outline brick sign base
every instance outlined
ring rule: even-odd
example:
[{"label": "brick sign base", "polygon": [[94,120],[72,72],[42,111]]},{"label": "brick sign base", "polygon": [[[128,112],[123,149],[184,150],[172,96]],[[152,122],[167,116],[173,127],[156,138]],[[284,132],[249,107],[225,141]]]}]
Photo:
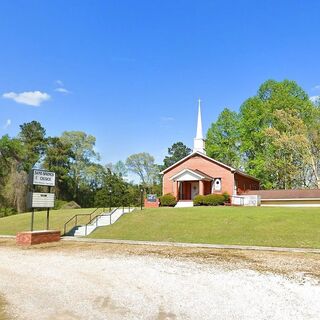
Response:
[{"label": "brick sign base", "polygon": [[44,230],[40,231],[37,231],[21,232],[17,234],[16,239],[16,243],[19,245],[23,245],[25,246],[51,242],[55,242],[60,241],[61,236],[61,232],[60,231],[52,230]]},{"label": "brick sign base", "polygon": [[158,208],[159,206],[159,201],[157,198],[156,202],[149,202],[146,198],[144,201],[144,207],[147,208]]}]

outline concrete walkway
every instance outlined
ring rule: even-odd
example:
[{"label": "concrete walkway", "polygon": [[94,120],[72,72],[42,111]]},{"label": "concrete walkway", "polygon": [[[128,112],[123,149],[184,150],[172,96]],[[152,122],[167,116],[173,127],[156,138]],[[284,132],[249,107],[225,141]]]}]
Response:
[{"label": "concrete walkway", "polygon": [[125,240],[107,239],[98,239],[82,238],[66,237],[62,237],[62,241],[74,241],[92,243],[109,243],[120,244],[143,245],[166,246],[182,247],[199,248],[223,249],[246,250],[266,251],[283,252],[309,253],[320,254],[320,249],[306,248],[295,248],[275,247],[255,246],[233,245],[212,244],[190,243],[168,242],[144,241]]}]

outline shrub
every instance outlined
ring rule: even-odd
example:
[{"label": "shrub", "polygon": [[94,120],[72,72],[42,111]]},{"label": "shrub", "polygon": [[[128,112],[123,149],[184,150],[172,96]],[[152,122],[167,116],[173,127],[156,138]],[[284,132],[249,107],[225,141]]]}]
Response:
[{"label": "shrub", "polygon": [[69,202],[66,202],[68,201],[62,200],[57,199],[56,201],[55,199],[55,205],[53,209],[55,210],[59,210],[60,209]]},{"label": "shrub", "polygon": [[160,200],[160,205],[163,206],[171,206],[171,207],[176,205],[177,202],[175,197],[171,194],[169,193],[164,195],[159,198]]},{"label": "shrub", "polygon": [[225,199],[223,195],[215,194],[209,194],[204,197],[204,205],[210,206],[214,206],[221,205],[224,203]]},{"label": "shrub", "polygon": [[224,202],[229,202],[230,201],[230,197],[228,193],[226,192],[225,191],[222,195],[224,198]]},{"label": "shrub", "polygon": [[0,218],[13,215],[18,213],[17,212],[17,211],[12,208],[6,207],[2,207],[4,208],[0,208]]},{"label": "shrub", "polygon": [[204,201],[205,197],[204,195],[196,195],[193,200],[193,201],[194,206],[200,206],[204,205]]}]

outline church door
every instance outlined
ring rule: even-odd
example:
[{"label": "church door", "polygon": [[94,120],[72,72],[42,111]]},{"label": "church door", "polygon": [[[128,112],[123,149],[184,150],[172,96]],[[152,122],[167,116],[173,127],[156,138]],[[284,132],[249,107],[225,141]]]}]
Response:
[{"label": "church door", "polygon": [[193,200],[195,196],[199,194],[199,183],[197,180],[196,182],[192,182],[191,185],[191,200]]}]

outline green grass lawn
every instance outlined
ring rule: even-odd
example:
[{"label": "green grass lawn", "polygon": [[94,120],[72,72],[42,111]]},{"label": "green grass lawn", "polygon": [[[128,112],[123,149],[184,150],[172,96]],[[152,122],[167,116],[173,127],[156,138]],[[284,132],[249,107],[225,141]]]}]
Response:
[{"label": "green grass lawn", "polygon": [[[0,235],[16,235],[17,232],[24,231],[29,231],[31,224],[31,213],[24,213],[6,217],[0,219]],[[63,231],[64,223],[76,214],[82,214],[91,213],[95,208],[88,208],[84,209],[78,209],[56,210],[50,210],[50,229],[59,230]],[[34,219],[34,230],[42,230],[46,228],[46,211],[35,212]],[[79,223],[87,223],[89,216],[84,216],[79,218]],[[97,212],[101,213],[101,208]]]},{"label": "green grass lawn", "polygon": [[196,207],[192,208],[162,208],[139,210],[124,216],[113,225],[99,228],[87,237],[96,238],[122,239],[139,240],[182,242],[201,243],[230,244],[293,247],[320,248],[320,208],[293,208],[259,207]]}]

